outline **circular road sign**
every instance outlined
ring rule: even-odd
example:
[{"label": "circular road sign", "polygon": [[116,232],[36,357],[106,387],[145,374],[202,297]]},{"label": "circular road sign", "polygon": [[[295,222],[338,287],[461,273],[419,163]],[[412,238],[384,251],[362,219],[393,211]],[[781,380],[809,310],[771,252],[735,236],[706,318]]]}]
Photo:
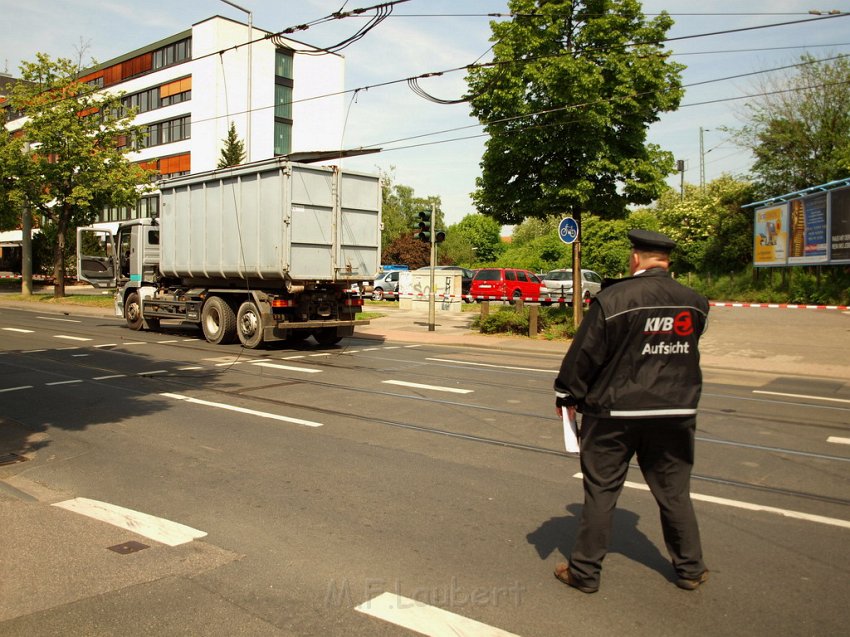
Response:
[{"label": "circular road sign", "polygon": [[571,244],[577,240],[579,232],[578,222],[575,219],[568,217],[561,220],[558,229],[558,233],[560,240],[567,244]]}]

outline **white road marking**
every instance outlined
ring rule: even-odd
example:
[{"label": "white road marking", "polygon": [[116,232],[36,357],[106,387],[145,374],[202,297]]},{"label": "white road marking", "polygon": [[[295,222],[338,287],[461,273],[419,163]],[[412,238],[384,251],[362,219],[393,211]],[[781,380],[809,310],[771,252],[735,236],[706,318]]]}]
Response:
[{"label": "white road marking", "polygon": [[546,373],[557,373],[557,370],[550,369],[532,368],[518,367],[465,361],[449,359],[433,358],[426,358],[425,360],[429,361],[449,363],[465,365],[476,366],[500,369],[505,369],[519,371],[528,371]]},{"label": "white road marking", "polygon": [[37,316],[38,319],[56,321],[62,322],[81,323],[81,321],[77,320],[67,319],[52,317]]},{"label": "white road marking", "polygon": [[[773,507],[701,494],[691,493],[692,500],[702,501],[753,511],[760,511],[777,514],[786,517],[846,528],[850,529],[850,521]],[[627,487],[650,492],[648,485],[627,481],[623,484]],[[572,476],[576,478],[582,478],[582,473],[580,472]]]},{"label": "white road marking", "polygon": [[48,351],[45,349],[36,349],[34,350],[28,350],[23,352],[21,352],[25,354],[30,353],[38,353]]},{"label": "white road marking", "polygon": [[394,380],[386,380],[381,383],[420,389],[424,389],[452,393],[464,394],[473,393],[473,390],[431,385]]},{"label": "white road marking", "polygon": [[27,389],[31,389],[34,387],[30,385],[26,385],[28,386],[20,386],[8,388],[0,389],[0,393],[2,393],[23,390]]},{"label": "white road marking", "polygon": [[66,335],[54,335],[54,338],[62,339],[67,340],[86,342],[94,339],[82,337],[78,337]]},{"label": "white road marking", "polygon": [[843,403],[850,404],[850,399],[843,399],[823,397],[818,396],[797,394],[758,390],[753,390],[753,393],[758,394],[770,395],[795,398],[807,399]]},{"label": "white road marking", "polygon": [[397,349],[401,348],[401,346],[386,346],[381,349],[386,350],[390,350]]},{"label": "white road marking", "polygon": [[77,350],[81,348],[78,346],[71,346],[69,347],[65,347],[57,348],[56,351],[66,351]]},{"label": "white road marking", "polygon": [[73,379],[75,380],[58,381],[46,383],[44,383],[48,386],[64,385],[69,384],[73,384],[82,383],[83,381],[79,379]]},{"label": "white road marking", "polygon": [[371,348],[365,348],[360,351],[365,352],[377,351],[381,349],[382,348],[377,347],[373,347]]},{"label": "white road marking", "polygon": [[93,346],[96,348],[115,347],[118,345],[114,343],[109,343],[107,344],[102,344]]},{"label": "white road marking", "polygon": [[157,344],[165,344],[181,342],[179,340],[175,339],[171,340],[167,340],[157,341]]},{"label": "white road marking", "polygon": [[421,347],[421,344],[413,344],[415,345],[409,345],[403,347],[405,348],[417,348]]},{"label": "white road marking", "polygon": [[111,504],[85,498],[76,498],[51,505],[62,508],[113,525],[169,546],[177,546],[206,536],[208,533],[172,521]]},{"label": "white road marking", "polygon": [[144,345],[148,343],[146,342],[125,342],[121,344],[127,346],[134,345]]},{"label": "white road marking", "polygon": [[833,436],[829,436],[826,442],[832,443],[850,445],[850,438],[846,438]]},{"label": "white road marking", "polygon": [[216,367],[219,367],[236,365],[245,363],[247,361],[239,361],[233,360],[228,362],[220,363],[215,364]]},{"label": "white road marking", "polygon": [[71,356],[74,357],[87,357],[90,355],[88,354],[75,354]]},{"label": "white road marking", "polygon": [[305,358],[305,355],[292,355],[294,356],[283,357],[279,360],[291,360]]},{"label": "white road marking", "polygon": [[323,370],[289,366],[263,361],[259,361],[252,364],[256,366],[282,370],[309,373],[319,373]]},{"label": "white road marking", "polygon": [[326,352],[322,352],[324,353],[316,353],[308,355],[311,357],[326,357],[331,356],[331,354]]},{"label": "white road marking", "polygon": [[108,379],[123,378],[127,376],[123,374],[115,374],[113,375],[108,375],[104,376],[94,377],[93,380],[106,380]]},{"label": "white road marking", "polygon": [[359,612],[428,636],[439,637],[446,635],[454,635],[466,637],[518,637],[517,635],[415,600],[386,592],[354,608]]},{"label": "white road marking", "polygon": [[182,367],[178,368],[178,371],[186,371],[203,369],[203,367],[199,366],[185,366],[187,367]]},{"label": "white road marking", "polygon": [[137,373],[138,376],[146,376],[160,374],[168,373],[168,370],[153,370],[149,371],[141,372]]},{"label": "white road marking", "polygon": [[177,394],[167,393],[162,393],[161,396],[196,404],[233,411],[250,415],[312,427],[320,427],[324,424],[315,422],[268,413],[230,405],[197,399]]},{"label": "white road marking", "polygon": [[1,329],[12,332],[23,333],[33,333],[34,331],[35,330],[31,330],[19,328],[14,328],[6,327]]}]

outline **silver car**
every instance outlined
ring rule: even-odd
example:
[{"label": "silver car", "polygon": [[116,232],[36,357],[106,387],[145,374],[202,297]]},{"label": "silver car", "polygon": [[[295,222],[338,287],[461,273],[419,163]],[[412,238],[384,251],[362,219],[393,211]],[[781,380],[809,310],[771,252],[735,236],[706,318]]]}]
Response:
[{"label": "silver car", "polygon": [[398,299],[399,270],[391,270],[383,273],[376,277],[373,283],[372,299],[377,301],[382,300],[393,300]]},{"label": "silver car", "polygon": [[[548,289],[553,300],[556,302],[563,298],[565,303],[572,303],[573,287],[573,273],[572,269],[557,269],[549,272],[542,277],[544,284]],[[594,271],[582,269],[582,297],[585,302],[589,301],[593,297],[600,291],[602,283],[602,277]]]}]

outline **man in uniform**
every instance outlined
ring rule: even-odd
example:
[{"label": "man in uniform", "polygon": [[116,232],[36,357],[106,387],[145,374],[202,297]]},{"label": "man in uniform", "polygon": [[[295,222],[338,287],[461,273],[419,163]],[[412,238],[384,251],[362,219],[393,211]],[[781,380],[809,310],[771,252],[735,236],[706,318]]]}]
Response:
[{"label": "man in uniform", "polygon": [[631,458],[636,454],[641,471],[659,507],[664,538],[680,589],[695,590],[709,577],[702,556],[699,531],[690,496],[690,477],[693,464],[696,415],[702,382],[697,343],[706,326],[708,306],[707,299],[673,280],[668,271],[670,254],[676,243],[661,233],[635,229],[628,234],[632,245],[629,277],[608,283],[593,301],[563,361],[555,385],[557,411],[581,412],[580,455],[585,498],[578,535],[568,562],[556,565],[555,577],[586,594],[598,591],[602,561],[607,553],[616,502],[624,484]]}]

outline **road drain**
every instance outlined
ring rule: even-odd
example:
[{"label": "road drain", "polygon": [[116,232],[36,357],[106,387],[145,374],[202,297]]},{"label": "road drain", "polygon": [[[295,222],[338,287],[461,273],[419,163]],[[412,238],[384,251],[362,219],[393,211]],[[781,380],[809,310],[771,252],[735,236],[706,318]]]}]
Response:
[{"label": "road drain", "polygon": [[4,454],[0,454],[0,466],[10,465],[26,461],[29,459],[23,456],[11,452]]}]

